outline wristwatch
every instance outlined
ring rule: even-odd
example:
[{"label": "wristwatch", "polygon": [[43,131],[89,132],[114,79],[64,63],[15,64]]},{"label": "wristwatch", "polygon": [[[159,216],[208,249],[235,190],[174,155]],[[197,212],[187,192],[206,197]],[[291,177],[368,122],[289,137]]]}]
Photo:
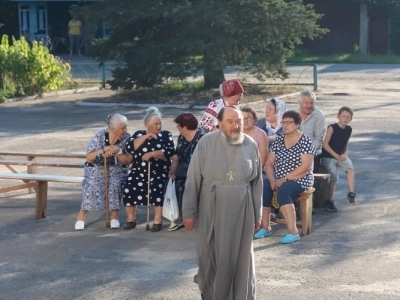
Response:
[{"label": "wristwatch", "polygon": [[289,180],[285,175],[285,182],[288,182]]}]

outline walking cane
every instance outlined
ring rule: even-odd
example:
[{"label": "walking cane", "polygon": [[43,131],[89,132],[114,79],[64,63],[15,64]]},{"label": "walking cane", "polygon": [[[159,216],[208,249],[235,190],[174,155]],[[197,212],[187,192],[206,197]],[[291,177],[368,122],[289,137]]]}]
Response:
[{"label": "walking cane", "polygon": [[107,160],[108,159],[104,158],[104,176],[105,194],[105,201],[106,219],[106,228],[110,228],[109,211],[109,204],[108,185],[108,175],[107,164]]},{"label": "walking cane", "polygon": [[146,231],[149,231],[150,229],[149,225],[150,209],[150,182],[151,184],[150,177],[150,167],[151,163],[152,162],[148,161],[148,185],[147,202],[147,216]]}]

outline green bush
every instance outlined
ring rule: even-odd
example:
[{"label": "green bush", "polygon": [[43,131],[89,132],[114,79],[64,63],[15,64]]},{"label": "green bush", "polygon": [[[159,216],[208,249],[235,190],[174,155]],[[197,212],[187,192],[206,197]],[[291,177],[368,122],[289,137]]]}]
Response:
[{"label": "green bush", "polygon": [[70,65],[61,61],[61,60],[49,53],[48,48],[35,41],[31,45],[22,37],[20,40],[12,39],[12,45],[9,44],[9,40],[7,35],[3,35],[0,45],[0,103],[10,97],[39,94],[46,92],[53,91],[59,89],[71,80],[69,73],[70,69]]}]

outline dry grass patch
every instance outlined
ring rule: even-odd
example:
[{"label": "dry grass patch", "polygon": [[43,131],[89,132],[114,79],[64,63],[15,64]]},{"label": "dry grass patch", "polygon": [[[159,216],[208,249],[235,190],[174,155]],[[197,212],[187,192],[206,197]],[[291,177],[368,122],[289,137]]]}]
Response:
[{"label": "dry grass patch", "polygon": [[[101,100],[120,103],[145,104],[189,104],[190,106],[199,105],[206,105],[213,99],[220,98],[219,89],[202,89],[200,84],[187,83],[180,86],[166,86],[149,89],[140,89],[129,91],[121,90],[111,97],[106,98]],[[269,98],[301,91],[304,87],[291,85],[279,85],[257,84],[249,84],[244,86],[245,92],[244,99],[241,103],[243,104],[267,99]]]}]

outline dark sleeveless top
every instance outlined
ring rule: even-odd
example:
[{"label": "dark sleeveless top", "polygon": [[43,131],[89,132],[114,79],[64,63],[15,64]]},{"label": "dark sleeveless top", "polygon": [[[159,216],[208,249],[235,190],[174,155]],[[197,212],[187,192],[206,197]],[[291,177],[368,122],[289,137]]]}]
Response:
[{"label": "dark sleeveless top", "polygon": [[[333,151],[339,155],[345,154],[344,153],[352,132],[352,128],[351,127],[347,125],[343,128],[339,127],[337,123],[327,126],[329,127],[327,128],[332,127],[333,131],[329,144]],[[321,157],[332,158],[334,157],[329,153],[323,148],[322,147],[322,152]]]}]

